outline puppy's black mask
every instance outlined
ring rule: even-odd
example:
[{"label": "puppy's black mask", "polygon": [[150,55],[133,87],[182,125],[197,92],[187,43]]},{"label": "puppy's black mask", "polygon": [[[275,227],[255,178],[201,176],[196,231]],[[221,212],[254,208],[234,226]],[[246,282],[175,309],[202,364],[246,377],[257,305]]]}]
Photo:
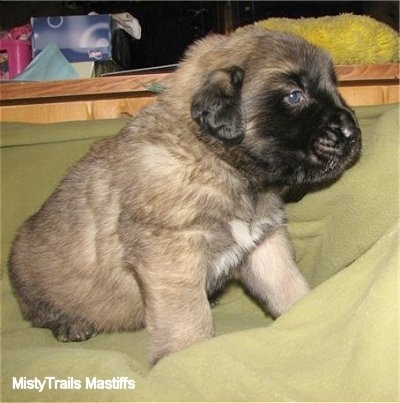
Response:
[{"label": "puppy's black mask", "polygon": [[[359,158],[361,147],[361,133],[355,115],[347,105],[337,91],[334,68],[327,54],[307,44],[300,55],[298,48],[287,49],[283,58],[276,60],[272,69],[268,66],[273,62],[266,60],[266,67],[259,62],[248,64],[242,67],[234,66],[212,71],[208,74],[202,87],[193,98],[191,110],[192,117],[199,125],[205,141],[215,146],[222,158],[250,176],[252,181],[263,187],[276,187],[286,194],[286,199],[291,200],[297,199],[310,190],[329,184],[335,180]],[[210,141],[211,136],[218,141]]]}]

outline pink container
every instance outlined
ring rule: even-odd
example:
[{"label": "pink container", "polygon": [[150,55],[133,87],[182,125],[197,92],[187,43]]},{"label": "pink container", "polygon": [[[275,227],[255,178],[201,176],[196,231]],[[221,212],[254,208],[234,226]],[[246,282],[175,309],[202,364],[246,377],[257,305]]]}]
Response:
[{"label": "pink container", "polygon": [[22,72],[31,60],[31,40],[22,40],[4,39],[0,39],[0,53],[7,52],[9,79],[13,78]]}]

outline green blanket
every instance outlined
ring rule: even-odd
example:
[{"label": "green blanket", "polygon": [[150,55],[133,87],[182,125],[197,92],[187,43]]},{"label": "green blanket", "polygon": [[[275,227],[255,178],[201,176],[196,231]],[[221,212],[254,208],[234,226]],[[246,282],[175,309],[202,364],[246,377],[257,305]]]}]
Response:
[{"label": "green blanket", "polygon": [[299,264],[314,289],[311,293],[274,322],[236,286],[230,286],[212,311],[218,337],[164,358],[151,371],[146,362],[146,331],[98,336],[85,342],[64,344],[57,342],[47,329],[32,329],[22,318],[9,286],[5,264],[10,244],[18,226],[35,211],[49,194],[67,167],[84,153],[95,138],[113,134],[126,123],[122,120],[68,123],[48,125],[2,124],[2,401],[358,401],[398,401],[398,244],[397,231],[398,209],[398,163],[399,109],[397,105],[356,108],[363,132],[363,152],[361,160],[336,183],[327,189],[308,195],[300,202],[288,205],[290,226]]}]

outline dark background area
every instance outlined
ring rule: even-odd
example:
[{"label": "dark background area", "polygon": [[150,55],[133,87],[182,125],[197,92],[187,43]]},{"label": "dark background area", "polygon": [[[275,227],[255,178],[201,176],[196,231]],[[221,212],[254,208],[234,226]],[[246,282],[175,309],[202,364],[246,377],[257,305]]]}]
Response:
[{"label": "dark background area", "polygon": [[94,11],[101,14],[126,12],[130,13],[138,19],[142,29],[142,40],[134,40],[121,30],[113,39],[113,46],[123,42],[125,56],[122,68],[138,68],[176,63],[180,58],[185,48],[195,40],[211,32],[229,32],[238,27],[271,17],[287,17],[291,18],[324,16],[350,12],[356,14],[369,15],[399,30],[399,1],[41,1],[0,1],[0,30],[6,30],[18,25],[28,23],[31,16],[80,15]]}]

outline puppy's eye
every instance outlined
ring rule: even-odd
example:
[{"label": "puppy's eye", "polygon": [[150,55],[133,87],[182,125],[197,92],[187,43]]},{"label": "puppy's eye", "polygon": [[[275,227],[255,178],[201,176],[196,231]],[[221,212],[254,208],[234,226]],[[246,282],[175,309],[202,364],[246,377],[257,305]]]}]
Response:
[{"label": "puppy's eye", "polygon": [[298,104],[304,100],[304,95],[302,91],[298,90],[292,92],[284,98],[286,102],[292,105]]}]

